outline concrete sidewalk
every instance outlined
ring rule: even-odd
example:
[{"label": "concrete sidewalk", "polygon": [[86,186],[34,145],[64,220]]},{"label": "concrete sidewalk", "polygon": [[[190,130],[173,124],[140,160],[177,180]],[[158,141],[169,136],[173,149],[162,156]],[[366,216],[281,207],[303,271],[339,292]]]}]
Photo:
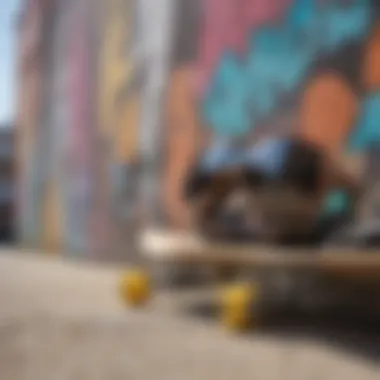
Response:
[{"label": "concrete sidewalk", "polygon": [[148,308],[140,311],[126,310],[118,299],[116,289],[119,270],[110,268],[104,269],[93,265],[68,263],[24,253],[3,250],[0,256],[0,379],[9,380],[114,380],[172,380],[250,379],[271,380],[338,380],[379,380],[380,368],[375,362],[324,344],[310,341],[255,335],[241,337],[228,335],[215,323],[207,323],[179,314],[176,308],[180,300],[178,295],[163,293],[156,297]]}]

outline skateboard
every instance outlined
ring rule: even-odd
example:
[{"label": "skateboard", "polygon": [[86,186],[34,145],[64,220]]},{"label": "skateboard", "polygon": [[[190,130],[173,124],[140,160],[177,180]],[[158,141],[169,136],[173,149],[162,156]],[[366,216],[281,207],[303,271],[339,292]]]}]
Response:
[{"label": "skateboard", "polygon": [[210,243],[199,237],[185,232],[175,232],[164,230],[152,230],[144,230],[140,237],[140,252],[146,257],[153,261],[167,263],[175,263],[181,265],[193,264],[253,268],[260,269],[277,268],[293,270],[312,270],[344,272],[355,274],[359,273],[370,274],[374,273],[380,275],[380,250],[376,249],[359,250],[355,248],[327,248],[323,249],[311,248],[296,248],[258,245],[254,243]]},{"label": "skateboard", "polygon": [[322,305],[335,305],[343,300],[357,303],[356,307],[362,308],[360,302],[367,298],[368,290],[379,290],[375,296],[376,300],[380,294],[380,251],[372,250],[360,250],[353,248],[340,249],[336,248],[316,249],[267,246],[251,243],[221,243],[209,242],[196,235],[186,232],[152,228],[142,231],[139,241],[139,249],[144,258],[153,266],[166,267],[165,278],[177,272],[177,276],[181,276],[181,270],[188,273],[206,270],[207,274],[213,273],[211,284],[216,282],[221,290],[219,302],[222,320],[225,325],[236,330],[247,326],[249,321],[262,321],[267,305],[279,302],[301,304],[307,308],[318,308]]}]

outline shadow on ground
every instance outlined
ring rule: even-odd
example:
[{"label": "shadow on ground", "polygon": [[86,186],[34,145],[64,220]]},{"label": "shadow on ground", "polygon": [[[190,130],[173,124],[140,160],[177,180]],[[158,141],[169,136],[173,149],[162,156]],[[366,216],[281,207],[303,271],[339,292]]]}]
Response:
[{"label": "shadow on ground", "polygon": [[[372,362],[380,363],[380,316],[373,313],[359,311],[341,307],[336,310],[330,310],[321,312],[307,313],[295,308],[274,308],[266,312],[264,322],[260,328],[250,331],[250,334],[280,338],[286,340],[303,340],[311,342],[326,344],[338,350],[358,356]],[[201,304],[192,305],[186,312],[195,317],[205,318],[210,319],[217,318],[217,306],[205,303]]]}]

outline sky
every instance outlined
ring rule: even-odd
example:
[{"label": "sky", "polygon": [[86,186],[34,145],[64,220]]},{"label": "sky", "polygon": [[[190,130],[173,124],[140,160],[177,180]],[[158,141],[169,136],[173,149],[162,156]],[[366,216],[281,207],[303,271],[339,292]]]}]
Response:
[{"label": "sky", "polygon": [[0,0],[1,4],[0,9],[0,49],[1,53],[0,58],[0,123],[12,121],[14,119],[15,109],[14,101],[15,93],[15,38],[16,34],[15,25],[15,17],[21,0]]}]

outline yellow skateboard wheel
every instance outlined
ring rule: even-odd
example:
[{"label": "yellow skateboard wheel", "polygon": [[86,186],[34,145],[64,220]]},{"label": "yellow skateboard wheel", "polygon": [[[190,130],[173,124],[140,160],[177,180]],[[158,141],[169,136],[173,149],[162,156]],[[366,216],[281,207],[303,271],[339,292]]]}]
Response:
[{"label": "yellow skateboard wheel", "polygon": [[256,300],[258,295],[257,286],[249,283],[243,283],[231,285],[222,290],[221,299],[221,314],[222,324],[230,330],[233,331],[242,331],[247,329],[251,326],[253,321],[252,306]]},{"label": "yellow skateboard wheel", "polygon": [[142,306],[147,303],[151,295],[151,288],[149,275],[145,272],[141,270],[132,270],[130,271],[126,271],[121,277],[119,285],[119,289],[122,299],[128,304],[135,307]]}]

